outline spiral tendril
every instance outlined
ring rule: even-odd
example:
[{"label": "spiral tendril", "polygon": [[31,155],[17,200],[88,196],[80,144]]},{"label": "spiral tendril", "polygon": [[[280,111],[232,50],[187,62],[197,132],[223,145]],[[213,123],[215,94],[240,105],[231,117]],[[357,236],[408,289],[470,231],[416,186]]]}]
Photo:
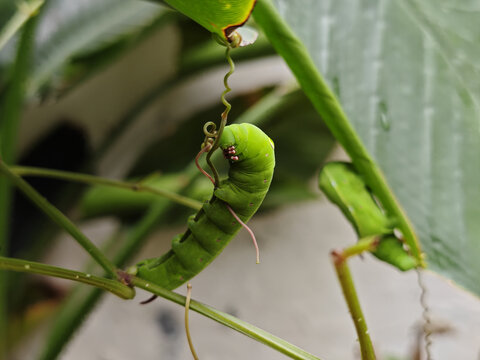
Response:
[{"label": "spiral tendril", "polygon": [[227,73],[224,78],[224,83],[225,89],[222,94],[221,97],[222,102],[225,106],[226,108],[222,114],[222,120],[226,121],[228,117],[228,113],[230,112],[231,108],[231,104],[226,100],[225,95],[232,90],[229,86],[228,81],[229,78],[233,73],[235,69],[235,66],[232,59],[230,55],[231,47],[227,47],[225,56],[226,56],[227,61],[230,66],[230,70]]},{"label": "spiral tendril", "polygon": [[217,134],[216,128],[216,124],[214,122],[210,121],[209,121],[204,124],[203,131],[206,137],[213,138],[215,138]]},{"label": "spiral tendril", "polygon": [[216,149],[219,147],[219,142],[223,132],[223,130],[227,123],[228,115],[231,109],[231,104],[226,100],[225,95],[231,91],[228,82],[229,77],[232,75],[235,69],[235,66],[231,57],[230,52],[232,48],[231,46],[227,46],[225,55],[230,68],[224,78],[224,83],[225,89],[221,96],[221,101],[226,107],[224,111],[221,115],[221,120],[220,125],[215,137],[215,141],[211,149],[208,153],[206,159],[207,163],[211,169],[214,176],[215,182],[215,187],[219,186],[220,182],[218,173],[215,167],[211,161],[211,157]]}]

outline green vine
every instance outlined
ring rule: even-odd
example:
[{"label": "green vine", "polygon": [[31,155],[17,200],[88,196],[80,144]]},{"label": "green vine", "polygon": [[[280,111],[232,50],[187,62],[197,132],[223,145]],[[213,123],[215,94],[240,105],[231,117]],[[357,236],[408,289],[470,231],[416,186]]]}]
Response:
[{"label": "green vine", "polygon": [[350,257],[355,256],[367,251],[372,251],[378,244],[379,238],[376,236],[361,238],[357,243],[345,249],[338,251],[332,251],[331,256],[334,264],[338,279],[341,285],[342,291],[354,324],[357,334],[360,347],[361,356],[362,360],[375,360],[376,358],[374,350],[366,322],[358,297],[347,261]]},{"label": "green vine", "polygon": [[128,182],[103,178],[101,177],[90,175],[50,169],[39,168],[33,167],[15,166],[10,168],[11,172],[20,176],[30,176],[52,178],[88,184],[103,185],[121,188],[139,192],[147,192],[158,195],[184,206],[197,210],[201,208],[202,204],[198,201],[167,190],[155,188],[150,186],[144,185],[140,182]]},{"label": "green vine", "polygon": [[[38,16],[29,17],[19,38],[15,59],[11,67],[11,77],[6,89],[0,105],[0,155],[8,165],[15,162],[18,131],[26,89],[26,84],[30,68]],[[9,247],[9,220],[11,205],[12,190],[10,185],[6,179],[0,178],[0,255],[6,255]],[[4,357],[4,352],[6,348],[6,334],[8,326],[7,289],[8,276],[5,272],[0,275],[0,358]],[[7,41],[12,31],[8,32],[7,26],[7,34],[3,32],[1,36]],[[19,29],[15,26],[15,31]]]},{"label": "green vine", "polygon": [[66,279],[94,286],[112,293],[123,299],[132,299],[135,295],[134,289],[118,281],[99,277],[86,273],[53,266],[21,259],[17,259],[4,257],[0,257],[0,269],[4,270],[8,270],[38,274],[60,278]]},{"label": "green vine", "polygon": [[20,177],[12,172],[0,157],[0,173],[2,173],[39,208],[56,223],[68,232],[104,269],[111,277],[115,278],[117,275],[115,265],[110,262],[106,257],[60,210],[59,210],[40,194],[24,180]]},{"label": "green vine", "polygon": [[207,163],[212,171],[215,181],[215,186],[218,187],[220,182],[218,173],[216,169],[211,160],[211,157],[216,149],[219,147],[219,143],[223,130],[227,123],[229,113],[231,109],[231,104],[227,101],[225,97],[227,93],[231,91],[231,88],[229,87],[228,80],[235,70],[235,66],[230,54],[232,47],[229,45],[227,45],[225,56],[230,66],[230,68],[224,78],[224,82],[225,90],[222,92],[221,99],[226,108],[221,116],[221,120],[220,125],[218,129],[215,141],[212,147],[208,153],[206,159]]}]

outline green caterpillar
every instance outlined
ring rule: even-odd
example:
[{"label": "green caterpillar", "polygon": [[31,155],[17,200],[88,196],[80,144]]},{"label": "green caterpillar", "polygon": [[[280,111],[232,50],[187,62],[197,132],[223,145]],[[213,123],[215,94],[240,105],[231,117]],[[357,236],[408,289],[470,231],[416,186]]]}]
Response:
[{"label": "green caterpillar", "polygon": [[377,235],[382,236],[376,250],[372,252],[376,257],[394,266],[403,271],[411,269],[418,265],[417,261],[406,252],[401,241],[394,236],[393,229],[395,225],[395,221],[387,217],[375,201],[362,178],[356,172],[352,165],[348,163],[338,162],[333,162],[327,164],[323,169],[319,178],[319,186],[329,199],[332,202],[337,205],[355,229],[359,238]]},{"label": "green caterpillar", "polygon": [[219,145],[230,164],[228,179],[221,182],[219,186],[215,189],[211,200],[205,204],[199,212],[188,220],[188,230],[183,234],[177,235],[172,241],[172,249],[159,258],[148,259],[138,263],[134,272],[140,277],[170,290],[175,289],[196,275],[208,265],[223,249],[242,227],[227,208],[227,204],[231,207],[243,222],[247,222],[255,213],[260,206],[269,188],[272,179],[275,162],[273,141],[261,130],[252,124],[235,124],[225,127],[220,139]]}]

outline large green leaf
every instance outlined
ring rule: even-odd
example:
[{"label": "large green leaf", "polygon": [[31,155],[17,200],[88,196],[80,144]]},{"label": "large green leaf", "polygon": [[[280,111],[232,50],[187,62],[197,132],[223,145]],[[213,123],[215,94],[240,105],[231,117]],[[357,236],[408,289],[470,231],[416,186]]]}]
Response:
[{"label": "large green leaf", "polygon": [[201,1],[179,0],[164,0],[169,4],[201,25],[211,32],[217,34],[223,38],[229,35],[230,31],[244,24],[248,19],[252,11],[255,4],[255,0],[205,0]]},{"label": "large green leaf", "polygon": [[384,172],[388,182],[413,223],[427,257],[428,267],[480,295],[480,206],[480,125],[479,121],[480,95],[478,58],[480,54],[480,23],[478,19],[480,0],[462,3],[446,0],[414,1],[352,1],[302,0],[298,1],[274,0],[276,8],[306,46],[316,65],[336,91],[344,109],[365,146]]}]

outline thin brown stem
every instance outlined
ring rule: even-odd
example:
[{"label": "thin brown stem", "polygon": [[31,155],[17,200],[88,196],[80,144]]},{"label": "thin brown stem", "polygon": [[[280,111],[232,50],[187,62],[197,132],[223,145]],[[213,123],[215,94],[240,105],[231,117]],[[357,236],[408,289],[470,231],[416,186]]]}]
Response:
[{"label": "thin brown stem", "polygon": [[199,359],[194,348],[192,339],[190,334],[189,325],[189,313],[190,303],[192,290],[192,286],[189,282],[187,285],[187,292],[185,306],[185,326],[186,334],[188,342],[192,355],[195,360],[199,360]]},{"label": "thin brown stem", "polygon": [[231,207],[227,204],[226,203],[227,208],[234,217],[241,225],[243,227],[247,230],[251,237],[256,250],[256,263],[259,264],[260,262],[259,248],[254,234],[252,230],[242,221]]},{"label": "thin brown stem", "polygon": [[195,163],[200,172],[203,174],[215,185],[215,180],[200,166],[199,161],[201,155],[211,149],[211,145],[209,144],[208,144],[200,150],[200,151],[195,158]]}]

